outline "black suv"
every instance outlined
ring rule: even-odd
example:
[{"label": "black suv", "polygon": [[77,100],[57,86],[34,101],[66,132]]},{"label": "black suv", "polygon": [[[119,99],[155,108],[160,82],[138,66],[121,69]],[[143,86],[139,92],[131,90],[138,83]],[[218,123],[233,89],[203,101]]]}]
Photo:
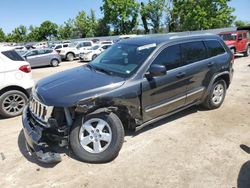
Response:
[{"label": "black suv", "polygon": [[39,160],[47,163],[60,161],[60,155],[53,149],[55,145],[62,147],[70,147],[80,160],[88,162],[108,162],[117,156],[122,146],[124,139],[124,129],[134,129],[139,126],[148,124],[194,105],[201,104],[209,109],[215,109],[221,106],[225,97],[227,89],[230,85],[233,73],[233,55],[219,36],[206,34],[185,36],[171,35],[162,35],[141,37],[124,40],[115,44],[90,63],[76,68],[59,73],[39,81],[32,90],[32,96],[29,103],[23,113],[23,121],[24,133],[28,147]]}]

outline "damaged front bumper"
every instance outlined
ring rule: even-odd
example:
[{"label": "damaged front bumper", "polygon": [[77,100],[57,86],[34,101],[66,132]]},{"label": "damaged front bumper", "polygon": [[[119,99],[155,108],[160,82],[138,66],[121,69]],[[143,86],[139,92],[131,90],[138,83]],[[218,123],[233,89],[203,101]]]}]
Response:
[{"label": "damaged front bumper", "polygon": [[29,111],[29,107],[26,107],[23,112],[22,120],[23,126],[24,135],[25,137],[28,149],[37,160],[44,163],[57,163],[61,161],[61,158],[59,153],[53,152],[47,142],[46,137],[44,134],[46,132],[46,128],[43,127],[33,119]]}]

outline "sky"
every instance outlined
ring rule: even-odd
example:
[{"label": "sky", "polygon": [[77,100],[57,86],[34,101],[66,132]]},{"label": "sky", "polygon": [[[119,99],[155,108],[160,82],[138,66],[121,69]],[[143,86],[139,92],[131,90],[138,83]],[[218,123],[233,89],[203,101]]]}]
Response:
[{"label": "sky", "polygon": [[[35,26],[39,26],[43,21],[48,20],[58,24],[62,24],[70,18],[74,18],[80,10],[85,10],[88,14],[92,8],[95,11],[97,18],[103,17],[99,7],[102,5],[102,0],[1,0],[0,5],[0,27],[7,33],[11,32],[14,28],[20,25],[30,26],[31,25]],[[233,15],[237,16],[237,20],[250,21],[250,0],[233,0],[228,4],[232,7],[236,9]]]}]

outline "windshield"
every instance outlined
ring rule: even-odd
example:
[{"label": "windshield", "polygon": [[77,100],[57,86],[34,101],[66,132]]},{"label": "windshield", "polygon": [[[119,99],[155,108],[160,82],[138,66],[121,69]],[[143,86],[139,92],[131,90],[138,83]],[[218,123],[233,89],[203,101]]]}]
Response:
[{"label": "windshield", "polygon": [[97,45],[92,47],[91,46],[90,50],[96,50],[101,46]]},{"label": "windshield", "polygon": [[73,42],[69,44],[68,47],[76,47],[78,44],[78,42]]},{"label": "windshield", "polygon": [[227,40],[236,40],[236,34],[222,34],[220,35],[222,39],[226,41]]},{"label": "windshield", "polygon": [[100,55],[90,63],[94,68],[98,68],[117,75],[124,77],[128,77],[135,73],[143,63],[156,47],[156,44],[151,44],[143,46],[134,45],[130,44],[121,44],[117,43]]}]

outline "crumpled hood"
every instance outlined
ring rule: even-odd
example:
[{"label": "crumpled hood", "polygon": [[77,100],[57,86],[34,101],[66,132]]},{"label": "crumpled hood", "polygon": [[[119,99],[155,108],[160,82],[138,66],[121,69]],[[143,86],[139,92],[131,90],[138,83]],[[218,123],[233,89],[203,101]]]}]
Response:
[{"label": "crumpled hood", "polygon": [[49,106],[66,107],[71,106],[75,104],[82,99],[93,97],[100,94],[110,91],[123,85],[125,81],[124,78],[113,76],[108,75],[103,73],[92,70],[85,66],[79,66],[81,67],[74,68],[48,77],[39,81],[35,88],[35,94],[44,104]]}]

